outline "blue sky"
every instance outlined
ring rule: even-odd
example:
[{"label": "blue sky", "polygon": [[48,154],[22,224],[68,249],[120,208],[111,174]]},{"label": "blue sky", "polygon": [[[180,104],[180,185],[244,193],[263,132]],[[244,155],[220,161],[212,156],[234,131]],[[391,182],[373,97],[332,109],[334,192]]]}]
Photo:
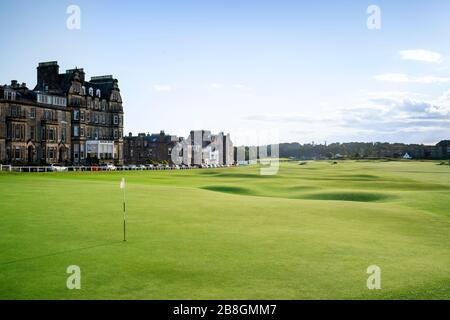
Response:
[{"label": "blue sky", "polygon": [[[88,76],[111,74],[118,78],[125,104],[126,132],[158,132],[163,129],[167,132],[184,136],[192,129],[204,128],[231,132],[236,143],[248,143],[248,136],[261,136],[259,143],[274,142],[275,137],[284,142],[385,141],[433,143],[450,136],[450,1],[282,1],[105,1],[79,1],[43,0],[38,2],[18,0],[10,1],[0,0],[0,32],[2,43],[0,54],[0,83],[7,83],[13,79],[35,86],[37,62],[58,60],[62,71],[76,66],[85,68]],[[66,8],[73,3],[81,8],[81,30],[68,30]],[[366,10],[371,3],[381,8],[381,30],[369,30],[366,25],[368,17]]]}]

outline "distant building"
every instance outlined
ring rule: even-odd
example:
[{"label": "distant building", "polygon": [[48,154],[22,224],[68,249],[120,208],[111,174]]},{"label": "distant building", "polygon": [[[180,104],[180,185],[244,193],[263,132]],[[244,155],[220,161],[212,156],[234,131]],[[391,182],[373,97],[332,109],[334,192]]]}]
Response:
[{"label": "distant building", "polygon": [[130,133],[124,140],[124,161],[128,164],[148,164],[153,162],[158,163],[166,162],[170,164],[201,165],[225,165],[234,163],[234,148],[229,134],[220,133],[215,135],[207,130],[193,130],[186,139],[171,135],[167,135],[163,130],[158,134],[146,134],[142,133],[134,136]]},{"label": "distant building", "polygon": [[226,165],[232,165],[234,162],[234,146],[229,133],[225,135],[223,135],[223,154],[222,152],[223,158],[223,164]]},{"label": "distant building", "polygon": [[212,142],[212,136],[211,131],[207,130],[191,130],[190,134],[186,140],[190,147],[188,147],[186,151],[190,153],[186,159],[187,163],[184,164],[196,165],[209,164],[210,161],[209,156],[209,152],[205,150]]},{"label": "distant building", "polygon": [[158,134],[149,134],[141,133],[134,137],[131,133],[126,137],[124,137],[124,162],[128,164],[149,164],[153,162],[158,163],[166,162],[172,164],[171,154],[175,145],[182,140],[176,136],[172,135],[167,135],[163,130]]},{"label": "distant building", "polygon": [[185,147],[190,157],[182,159],[185,164],[196,165],[208,164],[223,165],[230,165],[234,163],[234,149],[230,134],[225,135],[223,132],[215,135],[210,133],[212,131],[202,130],[193,131],[191,131],[189,136],[186,140]]},{"label": "distant building", "polygon": [[112,162],[120,165],[123,161],[123,126],[124,120],[122,102],[117,80],[110,76],[91,77],[90,81],[86,81],[84,69],[77,68],[68,70],[64,73],[59,73],[59,66],[56,61],[39,63],[37,70],[37,84],[33,90],[28,89],[25,83],[20,84],[14,80],[8,85],[0,86],[0,162],[21,165],[50,164],[70,164],[77,165]]},{"label": "distant building", "polygon": [[443,158],[450,158],[450,140],[444,140],[440,142],[436,145],[440,153]]}]

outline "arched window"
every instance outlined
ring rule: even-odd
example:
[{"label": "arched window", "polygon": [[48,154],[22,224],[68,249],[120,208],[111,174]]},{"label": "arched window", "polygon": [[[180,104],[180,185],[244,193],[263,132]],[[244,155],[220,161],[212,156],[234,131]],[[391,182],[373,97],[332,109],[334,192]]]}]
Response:
[{"label": "arched window", "polygon": [[101,97],[101,93],[100,89],[97,89],[96,92],[96,96],[100,98]]},{"label": "arched window", "polygon": [[82,95],[86,95],[86,90],[85,86],[82,86],[81,89],[81,93]]},{"label": "arched window", "polygon": [[92,87],[90,88],[89,89],[89,95],[92,96],[94,95],[94,91]]}]

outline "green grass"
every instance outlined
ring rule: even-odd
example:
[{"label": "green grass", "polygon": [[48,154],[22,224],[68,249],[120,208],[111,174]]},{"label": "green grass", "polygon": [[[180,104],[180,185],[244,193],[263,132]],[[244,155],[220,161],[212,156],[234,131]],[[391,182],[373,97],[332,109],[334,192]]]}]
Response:
[{"label": "green grass", "polygon": [[[439,166],[432,162],[347,162],[333,165],[328,162],[313,162],[300,166],[295,163],[283,163],[277,176],[260,176],[258,167],[249,167],[168,172],[145,171],[129,172],[0,174],[0,299],[450,299],[450,166]],[[128,242],[122,243],[122,194],[118,184],[123,176],[127,181]],[[382,268],[382,290],[373,291],[366,288],[367,267],[374,264]],[[70,265],[80,265],[82,290],[67,290],[65,269]]]}]

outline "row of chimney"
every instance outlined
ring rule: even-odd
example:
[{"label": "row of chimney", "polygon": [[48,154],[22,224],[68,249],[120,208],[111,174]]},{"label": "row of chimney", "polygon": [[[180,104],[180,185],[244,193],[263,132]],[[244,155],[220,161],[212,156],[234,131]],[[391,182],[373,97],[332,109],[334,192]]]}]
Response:
[{"label": "row of chimney", "polygon": [[19,85],[17,80],[11,80],[11,85],[9,85],[13,88],[26,88],[26,83],[22,83]]}]

